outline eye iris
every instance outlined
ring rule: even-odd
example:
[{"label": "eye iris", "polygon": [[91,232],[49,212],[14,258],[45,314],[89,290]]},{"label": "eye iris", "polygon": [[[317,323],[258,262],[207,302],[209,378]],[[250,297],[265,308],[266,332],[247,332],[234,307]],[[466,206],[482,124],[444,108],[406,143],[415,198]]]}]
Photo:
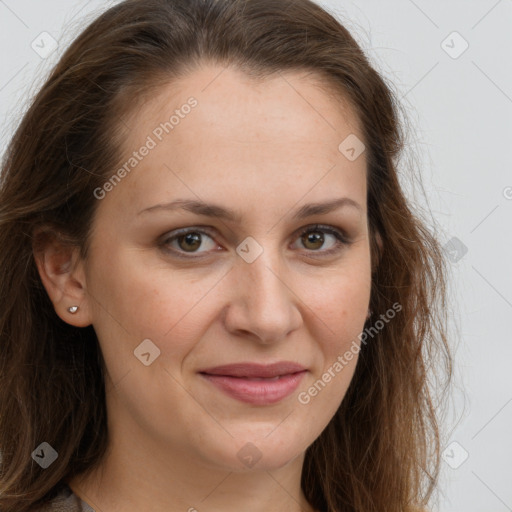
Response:
[{"label": "eye iris", "polygon": [[[185,235],[181,235],[183,236],[178,237],[178,244],[182,249],[187,250],[187,247],[184,247],[181,242],[185,240],[187,244],[189,243],[196,244],[192,248],[192,252],[199,247],[200,247],[201,243],[201,235],[198,233],[188,233]],[[188,249],[190,249],[190,245],[189,244]]]},{"label": "eye iris", "polygon": [[324,235],[319,232],[310,232],[302,236],[303,241],[307,242],[311,242],[317,245],[311,248],[316,249],[321,248],[324,242]]}]

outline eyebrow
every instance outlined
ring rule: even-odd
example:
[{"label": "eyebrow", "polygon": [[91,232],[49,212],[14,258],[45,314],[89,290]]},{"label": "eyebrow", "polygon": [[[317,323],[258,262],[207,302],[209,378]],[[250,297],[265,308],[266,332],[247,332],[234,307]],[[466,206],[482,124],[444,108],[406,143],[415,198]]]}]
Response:
[{"label": "eyebrow", "polygon": [[[222,219],[236,223],[241,223],[242,216],[234,210],[216,205],[189,199],[178,199],[168,203],[155,205],[140,211],[137,215],[155,211],[171,211],[181,209],[200,215]],[[299,208],[293,215],[292,219],[303,219],[311,216],[325,214],[347,206],[352,207],[363,213],[361,205],[352,199],[347,197],[343,197],[324,202],[306,204]]]}]

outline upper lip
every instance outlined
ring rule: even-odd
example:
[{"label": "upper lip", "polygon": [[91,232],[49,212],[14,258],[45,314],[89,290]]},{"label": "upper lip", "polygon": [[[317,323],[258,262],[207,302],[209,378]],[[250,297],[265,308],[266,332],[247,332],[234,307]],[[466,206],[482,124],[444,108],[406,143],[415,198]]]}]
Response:
[{"label": "upper lip", "polygon": [[200,370],[199,373],[204,373],[212,375],[219,375],[236,377],[259,378],[271,378],[286,375],[303,371],[307,369],[297,363],[289,361],[283,361],[271,364],[243,363],[237,363],[218,366],[206,369]]}]

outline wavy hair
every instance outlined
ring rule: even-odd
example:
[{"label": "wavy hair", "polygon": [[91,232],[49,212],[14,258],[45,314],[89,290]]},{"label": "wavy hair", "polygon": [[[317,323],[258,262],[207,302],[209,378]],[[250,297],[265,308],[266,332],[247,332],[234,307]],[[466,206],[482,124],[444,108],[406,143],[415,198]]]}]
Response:
[{"label": "wavy hair", "polygon": [[[440,470],[440,426],[438,409],[452,375],[452,353],[447,341],[446,294],[446,261],[436,237],[408,202],[399,180],[398,163],[406,142],[397,97],[338,18],[310,0],[125,0],[107,10],[85,28],[64,53],[28,107],[3,157],[0,179],[0,439],[0,511],[26,512],[51,500],[66,481],[97,466],[103,460],[109,440],[106,420],[104,362],[93,326],[78,329],[59,319],[38,275],[34,253],[48,237],[57,236],[87,259],[92,220],[98,203],[93,191],[104,184],[121,158],[122,119],[148,91],[176,80],[207,61],[235,67],[261,80],[284,71],[305,70],[318,77],[339,102],[348,101],[361,122],[367,158],[367,200],[372,263],[371,322],[398,302],[402,310],[368,343],[363,345],[350,386],[334,417],[306,452],[301,484],[306,497],[313,507],[330,512],[407,512],[426,505],[436,487]],[[49,470],[41,470],[30,454],[44,440],[57,449],[58,457]],[[438,398],[431,379],[440,369],[446,384]],[[378,235],[382,240],[382,251],[375,241]]]}]

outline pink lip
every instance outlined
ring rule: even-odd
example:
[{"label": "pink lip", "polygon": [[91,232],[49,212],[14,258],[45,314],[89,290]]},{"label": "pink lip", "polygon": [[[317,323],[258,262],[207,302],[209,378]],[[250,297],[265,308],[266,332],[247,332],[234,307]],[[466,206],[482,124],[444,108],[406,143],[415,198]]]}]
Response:
[{"label": "pink lip", "polygon": [[247,403],[261,405],[276,403],[289,395],[296,389],[307,370],[299,364],[291,362],[281,362],[269,365],[263,365],[252,363],[242,363],[220,366],[213,368],[202,370],[199,373],[218,388],[234,398]]}]

